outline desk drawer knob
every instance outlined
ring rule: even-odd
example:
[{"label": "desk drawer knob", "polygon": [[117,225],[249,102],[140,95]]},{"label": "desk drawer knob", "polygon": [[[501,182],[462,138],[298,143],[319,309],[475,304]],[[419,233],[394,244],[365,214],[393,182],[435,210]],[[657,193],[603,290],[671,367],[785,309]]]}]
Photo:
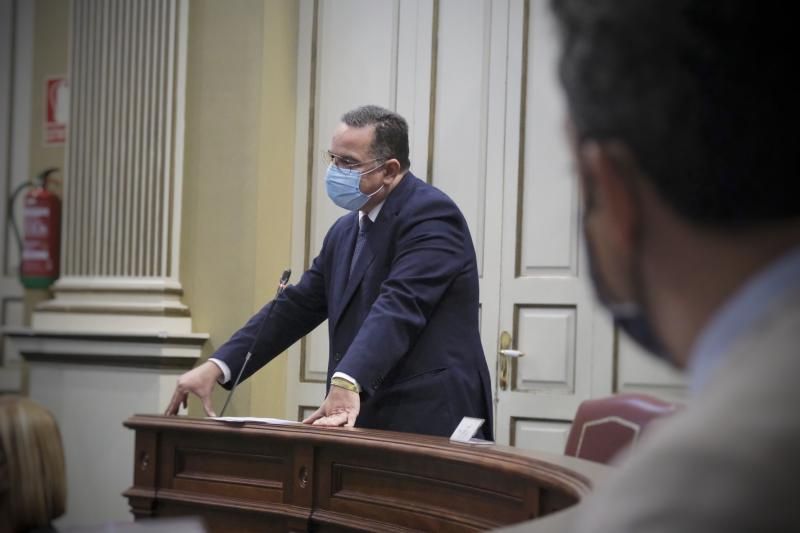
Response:
[{"label": "desk drawer knob", "polygon": [[139,464],[140,468],[142,471],[146,471],[149,467],[150,459],[149,453],[145,451],[141,451],[140,454]]},{"label": "desk drawer knob", "polygon": [[308,483],[308,470],[306,466],[302,466],[299,471],[298,476],[298,483],[301,488],[305,488]]}]

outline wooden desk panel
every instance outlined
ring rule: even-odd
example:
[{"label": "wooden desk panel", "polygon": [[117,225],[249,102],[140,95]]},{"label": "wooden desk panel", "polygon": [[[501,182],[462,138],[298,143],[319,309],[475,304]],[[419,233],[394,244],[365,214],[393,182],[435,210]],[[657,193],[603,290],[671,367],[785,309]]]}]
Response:
[{"label": "wooden desk panel", "polygon": [[377,450],[359,450],[352,447],[338,447],[331,449],[321,449],[317,456],[317,474],[316,507],[323,510],[380,521],[391,515],[392,522],[418,529],[442,531],[453,525],[458,529],[487,529],[497,524],[493,519],[484,518],[493,515],[508,516],[514,521],[522,521],[537,516],[538,498],[532,498],[524,483],[509,474],[495,473],[481,465],[467,462],[445,462],[440,459],[417,454],[401,453],[394,454],[390,463],[386,461],[385,454]]},{"label": "wooden desk panel", "polygon": [[210,531],[480,531],[531,519],[571,506],[590,490],[594,479],[603,474],[607,467],[571,458],[538,454],[501,446],[477,446],[452,443],[444,438],[380,431],[340,428],[320,428],[302,425],[268,426],[253,424],[231,424],[209,419],[135,415],[124,424],[135,431],[134,484],[125,494],[136,517],[201,515]]}]

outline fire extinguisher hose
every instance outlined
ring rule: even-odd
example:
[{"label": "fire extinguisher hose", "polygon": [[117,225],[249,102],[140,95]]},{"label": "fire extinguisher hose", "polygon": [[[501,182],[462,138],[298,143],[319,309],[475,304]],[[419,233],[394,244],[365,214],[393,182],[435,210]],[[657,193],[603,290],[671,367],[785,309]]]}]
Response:
[{"label": "fire extinguisher hose", "polygon": [[18,249],[21,253],[23,246],[21,234],[15,217],[14,210],[15,203],[17,196],[29,188],[33,187],[32,183],[26,182],[16,187],[10,196],[7,205],[7,214],[8,222],[11,228],[17,243]]},{"label": "fire extinguisher hose", "polygon": [[[16,220],[15,211],[16,200],[19,195],[27,189],[33,188],[37,185],[29,181],[19,184],[12,192],[7,203],[7,218],[18,247],[18,250],[21,258],[24,245],[19,227]],[[36,178],[43,188],[47,188],[48,183],[51,174],[58,171],[59,167],[52,167],[46,169],[39,174]]]}]

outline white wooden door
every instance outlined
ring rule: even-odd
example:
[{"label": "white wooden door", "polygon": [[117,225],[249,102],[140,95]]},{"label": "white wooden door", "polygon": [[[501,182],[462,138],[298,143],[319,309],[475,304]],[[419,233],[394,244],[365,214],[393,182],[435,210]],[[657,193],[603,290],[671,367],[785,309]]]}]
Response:
[{"label": "white wooden door", "polygon": [[[589,284],[579,223],[577,187],[563,133],[564,106],[556,76],[556,38],[545,0],[304,0],[300,5],[297,141],[295,187],[293,270],[302,272],[313,257],[332,222],[343,213],[328,200],[324,189],[319,155],[343,112],[369,102],[395,109],[409,121],[412,172],[448,193],[461,208],[471,229],[480,271],[481,337],[495,388],[497,440],[518,446],[556,452],[562,451],[571,420],[580,401],[620,390],[644,390],[663,395],[681,394],[681,382],[617,340],[605,313],[598,308]],[[327,328],[324,324],[290,351],[287,417],[304,417],[323,400],[327,363]],[[509,332],[513,348],[526,354],[510,365],[502,384],[497,370],[505,360],[497,356],[502,331]]]},{"label": "white wooden door", "polygon": [[556,453],[563,452],[573,415],[581,401],[615,392],[646,392],[669,399],[680,399],[684,394],[683,381],[674,370],[642,353],[624,335],[614,331],[606,312],[598,305],[591,286],[580,224],[578,185],[564,133],[566,109],[557,76],[558,42],[554,23],[545,0],[511,0],[509,7],[505,162],[501,263],[499,330],[496,349],[509,348],[505,353],[522,357],[498,357],[496,436],[498,442]]},{"label": "white wooden door", "polygon": [[498,442],[559,453],[563,451],[570,422],[579,403],[593,395],[606,394],[611,392],[610,366],[611,358],[610,327],[599,319],[584,262],[578,211],[578,184],[571,171],[571,160],[564,136],[564,104],[556,75],[557,43],[554,26],[544,1],[525,2],[515,1],[510,4],[509,29],[509,62],[505,156],[506,160],[506,178],[504,182],[500,330],[506,333],[502,348],[509,348],[522,353],[521,357],[501,357],[498,382],[497,435]]}]

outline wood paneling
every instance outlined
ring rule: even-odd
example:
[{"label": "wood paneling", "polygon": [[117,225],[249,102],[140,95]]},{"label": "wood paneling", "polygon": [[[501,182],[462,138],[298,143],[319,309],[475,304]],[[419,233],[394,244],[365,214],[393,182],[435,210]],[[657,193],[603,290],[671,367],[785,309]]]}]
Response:
[{"label": "wood paneling", "polygon": [[561,392],[568,394],[574,393],[576,331],[576,308],[572,306],[521,306],[518,311],[515,332],[518,348],[526,354],[514,362],[514,390],[534,393],[544,391],[552,393]]},{"label": "wood paneling", "polygon": [[395,531],[408,529],[436,531],[480,531],[532,519],[577,503],[607,467],[565,457],[550,457],[494,445],[471,446],[453,443],[444,438],[370,430],[289,425],[228,424],[217,420],[135,415],[124,424],[137,431],[134,458],[134,484],[126,493],[136,518],[192,515],[204,517],[209,531]]}]

